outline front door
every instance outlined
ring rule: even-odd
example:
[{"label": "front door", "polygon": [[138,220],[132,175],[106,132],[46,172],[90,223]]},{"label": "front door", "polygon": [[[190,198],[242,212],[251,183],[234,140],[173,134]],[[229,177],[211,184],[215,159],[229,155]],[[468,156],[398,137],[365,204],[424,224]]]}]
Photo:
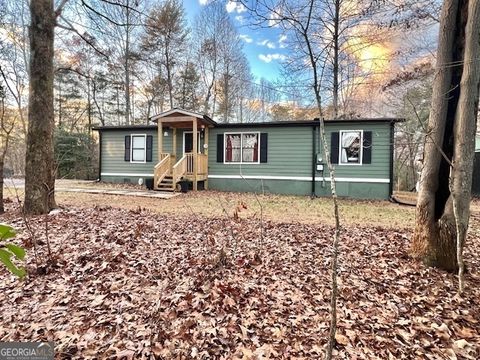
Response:
[{"label": "front door", "polygon": [[[193,150],[193,132],[189,131],[191,132],[184,132],[184,137],[183,148],[184,154],[187,153],[191,153]],[[201,134],[197,133],[197,152],[200,152],[200,135]]]}]

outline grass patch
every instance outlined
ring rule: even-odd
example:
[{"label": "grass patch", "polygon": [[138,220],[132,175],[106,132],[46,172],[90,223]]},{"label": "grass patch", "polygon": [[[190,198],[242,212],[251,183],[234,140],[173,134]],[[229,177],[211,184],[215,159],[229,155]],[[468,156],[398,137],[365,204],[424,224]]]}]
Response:
[{"label": "grass patch", "polygon": [[[130,209],[144,208],[160,214],[182,216],[193,215],[212,218],[225,216],[226,211],[231,217],[234,212],[238,211],[238,216],[244,218],[259,217],[261,211],[260,206],[254,194],[244,193],[232,193],[209,191],[191,192],[166,200],[161,199],[124,196],[80,193],[64,193],[60,192],[56,194],[57,203],[61,206],[82,206],[86,207],[101,206],[109,206]],[[277,222],[287,222],[312,223],[333,225],[334,221],[332,215],[333,208],[331,200],[327,198],[310,199],[309,197],[276,195],[259,195],[258,199],[262,205],[265,219]],[[412,228],[414,223],[414,208],[402,206],[385,201],[366,201],[346,199],[340,199],[340,209],[342,224],[347,225],[380,226],[387,228]]]}]

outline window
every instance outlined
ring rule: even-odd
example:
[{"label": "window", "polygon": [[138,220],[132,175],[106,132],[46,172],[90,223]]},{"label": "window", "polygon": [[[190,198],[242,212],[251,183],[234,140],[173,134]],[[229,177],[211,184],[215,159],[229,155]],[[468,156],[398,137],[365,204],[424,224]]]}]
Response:
[{"label": "window", "polygon": [[259,163],[259,133],[232,133],[230,134],[225,134],[224,149],[225,147],[225,163]]},{"label": "window", "polygon": [[131,141],[132,145],[131,150],[131,162],[146,162],[146,135],[131,135]]},{"label": "window", "polygon": [[346,165],[362,165],[362,155],[363,133],[361,130],[350,130],[348,131],[340,131],[340,150],[339,163]]}]

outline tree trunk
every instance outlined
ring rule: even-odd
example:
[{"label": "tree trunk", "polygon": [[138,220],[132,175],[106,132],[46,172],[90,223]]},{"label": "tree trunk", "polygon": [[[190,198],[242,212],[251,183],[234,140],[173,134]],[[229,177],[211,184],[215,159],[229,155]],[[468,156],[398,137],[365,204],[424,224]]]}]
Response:
[{"label": "tree trunk", "polygon": [[172,65],[170,60],[169,51],[169,43],[167,40],[165,43],[165,63],[167,74],[167,84],[168,88],[169,98],[170,109],[174,109],[173,98],[173,91],[172,70]]},{"label": "tree trunk", "polygon": [[97,101],[96,94],[97,94],[96,87],[96,83],[94,79],[93,81],[93,86],[92,93],[93,101],[98,111],[99,115],[99,119],[101,123],[102,126],[105,126],[105,122],[102,114],[102,110],[99,105]]},{"label": "tree trunk", "polygon": [[91,135],[92,129],[92,114],[91,95],[90,76],[87,79],[87,108],[88,128],[88,134]]},{"label": "tree trunk", "polygon": [[4,205],[4,196],[3,198],[4,192],[3,188],[4,186],[4,161],[2,160],[0,160],[0,214],[2,214],[5,212]]},{"label": "tree trunk", "polygon": [[454,153],[451,183],[457,237],[456,238],[456,258],[459,269],[459,293],[463,291],[464,287],[463,276],[464,271],[463,256],[463,250],[469,225],[473,167],[475,150],[475,137],[477,126],[477,120],[480,78],[480,60],[478,56],[480,52],[480,0],[470,0],[468,4],[468,19],[465,34],[465,61],[460,86],[460,93],[457,110],[455,116],[454,137]]},{"label": "tree trunk", "polygon": [[333,106],[334,116],[333,114],[334,119],[338,118],[338,104],[339,82],[339,28],[340,6],[340,0],[335,0],[335,11],[333,24],[334,28],[333,43],[334,48],[333,61]]},{"label": "tree trunk", "polygon": [[26,214],[43,214],[55,207],[54,188],[55,184],[53,142],[54,121],[53,86],[54,70],[53,66],[54,46],[54,33],[55,19],[53,5],[53,0],[35,0],[30,3],[31,14],[30,37],[30,82],[27,144],[25,174],[25,201],[24,206]]},{"label": "tree trunk", "polygon": [[130,17],[130,8],[129,1],[127,0],[126,13],[126,30],[125,53],[125,90],[124,94],[125,100],[125,119],[126,125],[130,125],[130,66],[129,62],[130,52],[130,23],[129,25]]},{"label": "tree trunk", "polygon": [[432,103],[424,152],[424,166],[422,170],[416,216],[416,225],[412,243],[412,255],[422,260],[427,265],[450,271],[458,270],[456,243],[457,232],[451,190],[455,198],[458,218],[461,224],[461,231],[466,233],[468,223],[475,136],[480,64],[477,58],[480,38],[479,10],[480,0],[445,0],[442,12],[439,43],[437,55],[437,67],[433,86]]}]

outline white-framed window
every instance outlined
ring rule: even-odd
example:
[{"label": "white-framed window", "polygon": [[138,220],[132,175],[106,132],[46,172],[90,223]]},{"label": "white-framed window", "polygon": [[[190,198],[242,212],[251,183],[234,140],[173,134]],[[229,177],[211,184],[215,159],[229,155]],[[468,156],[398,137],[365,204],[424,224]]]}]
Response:
[{"label": "white-framed window", "polygon": [[340,130],[339,163],[341,165],[362,165],[363,147],[363,130]]},{"label": "white-framed window", "polygon": [[237,133],[224,133],[224,163],[235,163],[260,164],[260,133],[256,132],[241,132]]},{"label": "white-framed window", "polygon": [[135,163],[145,163],[146,161],[146,134],[132,134],[131,137],[131,153],[130,162]]}]

